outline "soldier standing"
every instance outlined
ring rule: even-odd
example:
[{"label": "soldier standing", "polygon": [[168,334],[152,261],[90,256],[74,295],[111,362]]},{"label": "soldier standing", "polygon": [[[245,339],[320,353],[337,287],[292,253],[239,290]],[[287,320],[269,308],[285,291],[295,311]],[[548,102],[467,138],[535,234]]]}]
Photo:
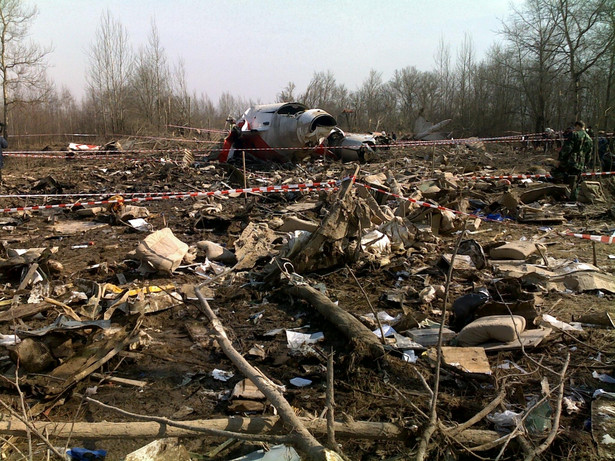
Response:
[{"label": "soldier standing", "polygon": [[576,199],[580,176],[585,171],[592,154],[593,142],[585,130],[585,126],[584,122],[579,120],[574,123],[574,131],[566,139],[560,151],[558,159],[558,166],[552,171],[552,175],[556,181],[559,180],[566,183],[570,186],[570,199]]}]

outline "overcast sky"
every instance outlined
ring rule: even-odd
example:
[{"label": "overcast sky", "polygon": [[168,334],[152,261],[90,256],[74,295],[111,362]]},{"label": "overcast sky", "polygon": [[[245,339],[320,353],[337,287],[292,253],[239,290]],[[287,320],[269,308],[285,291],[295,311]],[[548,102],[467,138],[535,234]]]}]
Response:
[{"label": "overcast sky", "polygon": [[303,92],[315,71],[329,71],[350,90],[355,90],[367,77],[371,68],[381,72],[386,82],[396,70],[409,66],[430,71],[434,66],[434,56],[441,38],[450,45],[453,59],[465,33],[471,34],[479,59],[499,37],[500,20],[509,16],[510,0],[396,0],[377,1],[357,0],[165,0],[30,0],[40,11],[31,28],[32,39],[40,44],[54,46],[49,58],[49,75],[59,88],[66,86],[79,100],[83,94],[88,60],[88,49],[92,43],[103,12],[107,10],[127,28],[134,50],[146,43],[154,19],[169,61],[173,66],[180,57],[184,61],[189,89],[208,95],[215,104],[223,91],[263,103],[273,102],[277,93],[291,81]]}]

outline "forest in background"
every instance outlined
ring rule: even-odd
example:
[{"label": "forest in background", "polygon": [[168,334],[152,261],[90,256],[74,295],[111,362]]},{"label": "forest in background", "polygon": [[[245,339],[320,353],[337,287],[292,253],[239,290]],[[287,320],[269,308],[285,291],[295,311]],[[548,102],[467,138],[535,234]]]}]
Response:
[{"label": "forest in background", "polygon": [[[528,0],[511,7],[509,16],[502,20],[499,43],[493,45],[483,59],[477,59],[472,36],[467,34],[462,43],[451,45],[444,38],[440,40],[432,70],[423,71],[402,62],[389,81],[376,69],[366,69],[366,77],[358,89],[349,89],[328,70],[316,70],[306,88],[297,88],[292,81],[279,91],[276,101],[298,101],[327,111],[336,117],[340,126],[348,131],[411,133],[414,121],[421,111],[430,121],[453,119],[449,127],[455,137],[505,135],[518,132],[540,132],[549,127],[559,130],[580,118],[595,129],[613,131],[615,127],[615,3],[611,0]],[[102,15],[88,50],[87,91],[82,101],[77,101],[70,89],[57,87],[47,76],[47,56],[53,52],[27,40],[29,28],[38,11],[18,0],[0,0],[0,80],[2,84],[2,116],[7,137],[38,133],[94,133],[105,136],[138,134],[146,135],[166,133],[170,125],[222,129],[228,116],[238,117],[248,106],[274,101],[247,100],[225,91],[215,103],[209,98],[205,88],[202,92],[190,91],[182,60],[168,57],[154,21],[146,42],[137,49],[130,47],[128,30],[109,10]]]}]

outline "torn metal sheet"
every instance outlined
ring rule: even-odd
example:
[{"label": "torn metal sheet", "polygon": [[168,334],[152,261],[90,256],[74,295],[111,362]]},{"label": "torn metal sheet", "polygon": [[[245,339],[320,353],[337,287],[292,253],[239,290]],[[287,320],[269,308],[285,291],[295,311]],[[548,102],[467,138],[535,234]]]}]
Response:
[{"label": "torn metal sheet", "polygon": [[421,111],[421,113],[414,122],[414,138],[418,140],[440,140],[450,138],[452,133],[446,133],[441,131],[440,130],[450,123],[451,119],[447,119],[435,124],[426,120]]},{"label": "torn metal sheet", "polygon": [[298,350],[307,345],[314,344],[324,339],[324,332],[317,332],[309,334],[286,330],[287,344],[289,349]]},{"label": "torn metal sheet", "polygon": [[154,441],[127,455],[124,459],[124,461],[150,461],[161,460],[190,461],[191,457],[187,449],[182,445],[180,443],[178,438],[162,438]]},{"label": "torn metal sheet", "polygon": [[[407,331],[406,334],[415,342],[424,347],[434,346],[438,343],[439,327],[437,328],[418,328]],[[443,344],[446,344],[455,337],[456,333],[448,328],[444,328],[442,334]]]},{"label": "torn metal sheet", "polygon": [[111,324],[110,320],[98,320],[78,321],[72,320],[63,315],[59,315],[57,319],[50,325],[36,330],[24,330],[18,329],[17,333],[23,337],[34,336],[40,337],[52,332],[76,330],[88,328],[95,328],[104,329],[109,328]]},{"label": "torn metal sheet", "polygon": [[96,151],[98,150],[102,147],[98,145],[92,145],[73,143],[69,143],[68,148],[69,151]]},{"label": "torn metal sheet", "polygon": [[153,230],[153,226],[146,221],[145,219],[141,218],[137,218],[133,219],[129,219],[128,222],[133,229],[143,232],[150,232]]},{"label": "torn metal sheet", "polygon": [[605,274],[597,272],[589,271],[587,272],[577,272],[561,276],[551,278],[547,284],[547,289],[555,289],[561,291],[568,289],[577,292],[582,292],[600,290],[615,293],[615,277],[609,274]]},{"label": "torn metal sheet", "polygon": [[371,133],[367,134],[347,133],[336,127],[330,133],[322,144],[325,147],[336,157],[344,161],[368,161],[374,158],[377,151],[383,147],[386,149],[390,141],[386,133]]},{"label": "torn metal sheet", "polygon": [[271,447],[267,450],[259,450],[247,455],[231,460],[234,461],[301,461],[301,458],[298,454],[292,447],[283,445],[278,445]]},{"label": "torn metal sheet", "polygon": [[105,329],[92,335],[92,342],[88,344],[78,353],[57,367],[47,375],[40,375],[28,380],[32,385],[40,386],[47,395],[58,395],[97,370],[121,351],[128,347],[133,338],[138,332],[142,322],[138,318],[134,324],[128,324],[122,327]]},{"label": "torn metal sheet", "polygon": [[251,222],[244,230],[241,235],[234,243],[235,249],[235,255],[238,261],[235,267],[236,270],[248,269],[252,268],[260,258],[266,257],[271,254],[271,244],[278,236],[270,229],[266,223],[257,223]]},{"label": "torn metal sheet", "polygon": [[232,378],[234,375],[234,373],[230,371],[227,371],[219,369],[214,369],[211,373],[211,375],[214,379],[225,382]]},{"label": "torn metal sheet", "polygon": [[302,387],[306,387],[311,385],[313,381],[311,380],[299,377],[296,377],[289,380],[289,381],[293,386],[301,388]]}]

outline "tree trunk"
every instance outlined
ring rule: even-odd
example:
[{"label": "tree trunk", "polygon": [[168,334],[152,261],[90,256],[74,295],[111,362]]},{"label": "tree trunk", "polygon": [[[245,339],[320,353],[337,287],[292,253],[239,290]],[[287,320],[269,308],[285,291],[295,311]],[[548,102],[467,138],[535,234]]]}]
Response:
[{"label": "tree trunk", "polygon": [[[32,422],[42,433],[47,433],[50,438],[95,439],[158,438],[169,437],[206,437],[207,433],[166,425],[152,421],[122,422],[74,422],[40,422]],[[289,433],[278,416],[260,417],[238,417],[181,421],[181,423],[200,429],[222,430],[248,434],[285,434]],[[404,440],[412,435],[410,431],[391,423],[356,421],[341,422],[337,421],[334,425],[336,437],[345,439],[392,440]],[[17,419],[0,420],[0,435],[26,436],[27,427]],[[326,419],[300,418],[306,428],[318,435],[325,436],[327,432]]]},{"label": "tree trunk", "polygon": [[354,345],[357,352],[361,357],[369,357],[375,359],[384,356],[384,350],[376,335],[375,335],[356,318],[334,303],[326,296],[319,291],[307,285],[288,287],[288,291],[292,296],[302,298],[306,300],[337,329]]}]

